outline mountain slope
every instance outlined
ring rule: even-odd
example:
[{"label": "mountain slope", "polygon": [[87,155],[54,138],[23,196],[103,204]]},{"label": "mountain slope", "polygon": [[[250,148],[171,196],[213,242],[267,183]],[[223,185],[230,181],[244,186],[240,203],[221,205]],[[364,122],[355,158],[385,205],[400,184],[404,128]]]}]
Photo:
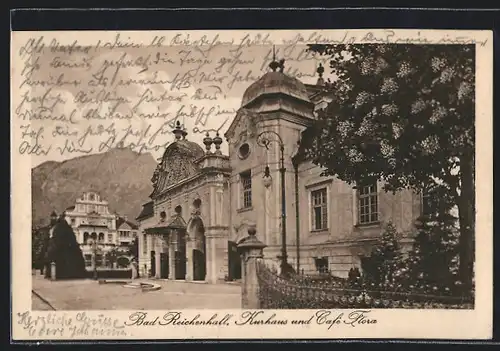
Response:
[{"label": "mountain slope", "polygon": [[99,192],[102,198],[109,202],[110,211],[116,212],[133,220],[141,212],[142,203],[146,202],[152,190],[151,177],[156,166],[156,162],[151,154],[139,154],[129,149],[113,149],[105,153],[79,157],[61,162],[48,161],[32,169],[32,223],[36,225],[48,223],[50,214],[54,209],[58,214],[70,206],[74,205],[75,201],[83,192],[92,190]]}]

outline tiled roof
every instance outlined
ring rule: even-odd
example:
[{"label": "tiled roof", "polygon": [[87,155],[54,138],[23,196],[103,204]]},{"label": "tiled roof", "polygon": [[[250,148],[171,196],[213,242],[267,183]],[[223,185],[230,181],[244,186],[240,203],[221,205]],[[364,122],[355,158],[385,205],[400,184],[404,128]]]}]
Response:
[{"label": "tiled roof", "polygon": [[138,229],[138,225],[133,222],[129,221],[122,217],[118,217],[118,219],[116,221],[116,228],[118,229],[122,224],[127,223],[132,229],[136,230]]},{"label": "tiled roof", "polygon": [[142,205],[143,207],[140,214],[136,217],[136,220],[142,220],[154,216],[153,200],[149,202]]},{"label": "tiled roof", "polygon": [[186,228],[187,223],[185,221],[180,215],[176,215],[173,220],[169,223],[168,227],[173,228],[179,228],[181,229]]},{"label": "tiled roof", "polygon": [[176,215],[168,224],[164,221],[160,221],[160,222],[148,228],[144,228],[146,233],[155,234],[168,234],[173,229],[186,229],[187,224],[183,218],[179,215]]}]

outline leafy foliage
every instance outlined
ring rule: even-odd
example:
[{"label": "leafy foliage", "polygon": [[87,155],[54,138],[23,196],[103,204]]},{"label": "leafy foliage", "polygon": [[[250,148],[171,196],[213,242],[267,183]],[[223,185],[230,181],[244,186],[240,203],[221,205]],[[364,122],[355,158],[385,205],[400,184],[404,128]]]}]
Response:
[{"label": "leafy foliage", "polygon": [[105,259],[108,265],[108,266],[113,267],[113,264],[117,262],[117,259],[120,255],[121,254],[118,248],[117,247],[113,247],[113,248],[106,252],[105,255]]},{"label": "leafy foliage", "polygon": [[324,175],[334,175],[349,183],[357,183],[379,179],[384,182],[384,190],[393,192],[409,188],[420,191],[429,184],[443,184],[448,196],[458,208],[460,223],[460,276],[464,284],[471,285],[472,279],[474,250],[473,245],[475,205],[474,171],[475,57],[474,46],[460,45],[378,45],[333,45],[311,44],[308,50],[331,57],[330,67],[336,78],[328,87],[333,100],[325,110],[319,112],[317,122],[304,139],[309,139],[305,154],[317,164],[325,168]]},{"label": "leafy foliage", "polygon": [[32,233],[32,268],[37,269],[41,269],[44,265],[44,259],[45,253],[47,249],[49,238],[48,227],[43,227],[41,228],[33,228]]},{"label": "leafy foliage", "polygon": [[130,263],[130,261],[128,257],[126,256],[120,256],[117,258],[117,262],[118,268],[124,268],[129,267]]},{"label": "leafy foliage", "polygon": [[133,258],[138,258],[139,256],[139,247],[138,238],[137,236],[133,239],[132,243],[129,248],[128,255],[132,257]]}]

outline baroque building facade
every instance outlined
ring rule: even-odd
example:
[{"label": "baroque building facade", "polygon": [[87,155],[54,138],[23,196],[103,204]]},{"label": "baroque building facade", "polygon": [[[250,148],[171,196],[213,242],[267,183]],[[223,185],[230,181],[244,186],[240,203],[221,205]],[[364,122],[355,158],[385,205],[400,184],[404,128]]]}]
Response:
[{"label": "baroque building facade", "polygon": [[[83,193],[76,201],[74,206],[68,207],[64,213],[65,219],[72,228],[75,234],[76,239],[82,250],[86,266],[92,268],[93,264],[92,257],[95,253],[95,263],[97,267],[109,267],[112,262],[106,262],[107,253],[113,250],[117,250],[123,258],[121,261],[129,262],[130,258],[126,253],[128,248],[137,236],[139,226],[126,218],[110,212],[108,202],[101,198],[100,194],[94,191],[89,191]],[[91,244],[95,242],[95,247]],[[128,266],[128,264],[123,264],[123,266]]]},{"label": "baroque building facade", "polygon": [[411,244],[414,221],[421,213],[421,197],[407,190],[393,195],[382,191],[382,184],[376,182],[357,189],[336,178],[321,176],[322,169],[303,157],[301,145],[319,110],[331,102],[326,91],[321,68],[317,85],[306,85],[285,73],[274,60],[270,66],[271,70],[249,86],[243,95],[241,105],[224,136],[228,145],[228,155],[223,155],[220,149],[223,140],[220,135],[204,138],[205,150],[199,145],[187,140],[187,133],[178,121],[173,133],[176,139],[166,149],[152,179],[154,189],[150,199],[137,219],[140,223],[139,257],[142,271],[158,278],[200,280],[215,283],[219,281],[239,279],[241,275],[241,263],[236,247],[247,235],[248,227],[255,224],[258,238],[268,246],[264,250],[265,259],[278,263],[281,251],[282,225],[282,189],[285,193],[287,262],[307,274],[327,272],[345,278],[352,267],[360,268],[361,260],[369,254],[373,243],[380,235],[386,222],[391,221],[404,236],[403,243]]}]

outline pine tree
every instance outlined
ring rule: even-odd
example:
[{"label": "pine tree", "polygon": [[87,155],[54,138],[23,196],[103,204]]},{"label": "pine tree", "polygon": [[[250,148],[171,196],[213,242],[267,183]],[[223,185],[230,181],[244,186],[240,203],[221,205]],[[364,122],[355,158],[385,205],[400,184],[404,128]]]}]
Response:
[{"label": "pine tree", "polygon": [[398,240],[398,234],[394,225],[389,221],[378,241],[374,246],[369,257],[364,260],[362,266],[364,276],[363,276],[365,285],[368,290],[384,290],[393,291],[397,289],[403,270],[403,259]]},{"label": "pine tree", "polygon": [[53,228],[53,234],[49,241],[49,246],[47,252],[47,258],[49,262],[55,262],[56,266],[56,279],[72,279],[85,278],[86,274],[85,263],[81,249],[76,239],[76,237],[70,225],[66,221],[64,217],[60,217]]},{"label": "pine tree", "polygon": [[450,295],[460,294],[462,285],[458,278],[459,255],[459,231],[457,227],[457,218],[451,214],[452,204],[446,197],[446,192],[441,185],[434,185],[428,190],[432,195],[429,199],[428,207],[429,211],[420,217],[416,224],[417,233],[413,248],[408,257],[407,264],[409,271],[407,276],[409,289],[427,294]]}]

